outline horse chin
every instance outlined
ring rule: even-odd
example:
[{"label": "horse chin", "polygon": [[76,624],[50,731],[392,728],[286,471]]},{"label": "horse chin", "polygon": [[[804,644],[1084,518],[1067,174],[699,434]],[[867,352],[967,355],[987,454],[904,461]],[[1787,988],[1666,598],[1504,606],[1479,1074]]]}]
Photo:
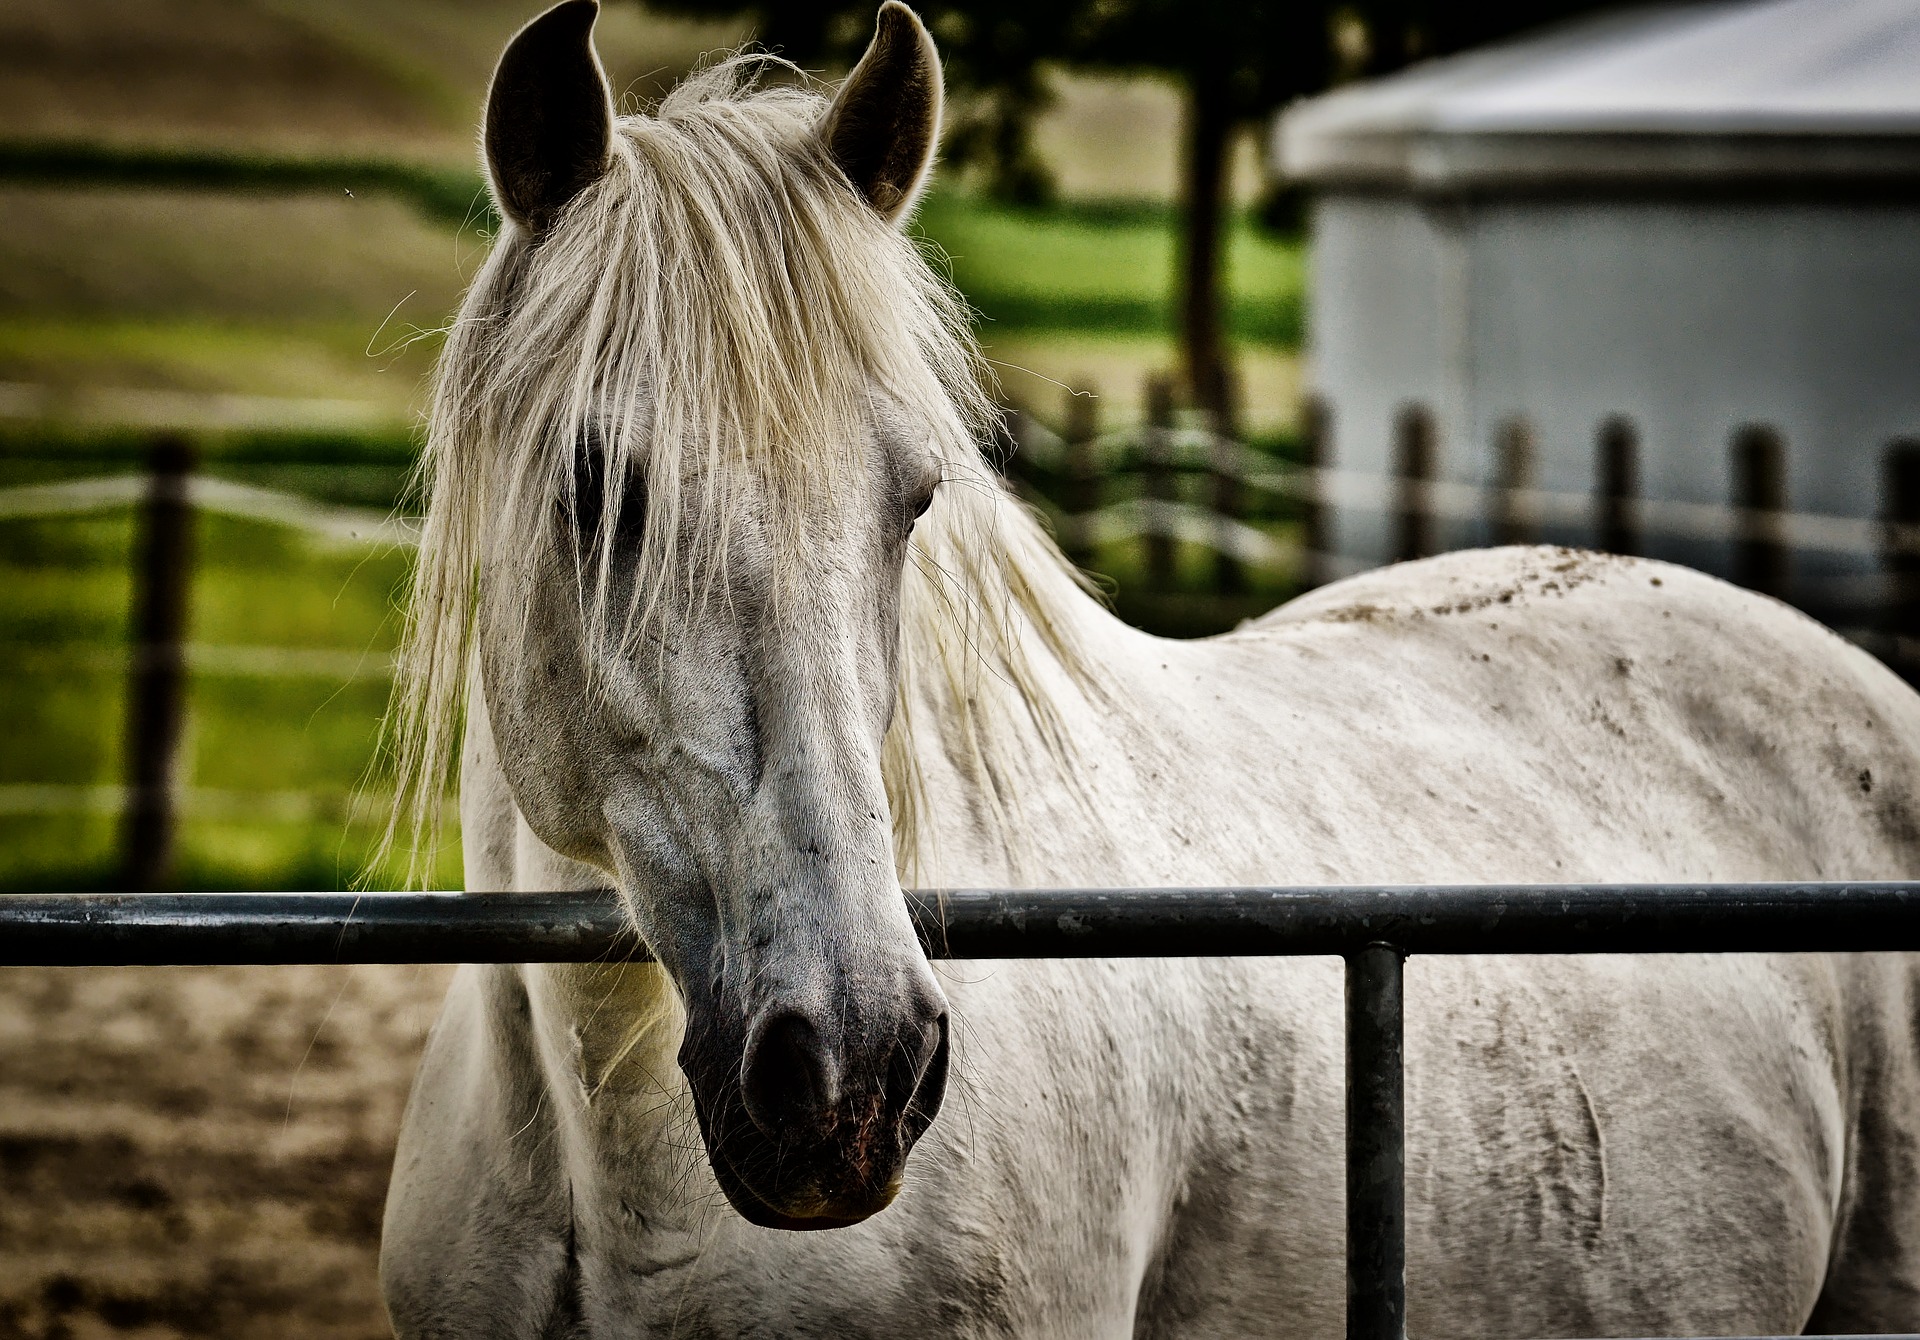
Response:
[{"label": "horse chin", "polygon": [[776,1208],[754,1191],[733,1169],[723,1156],[713,1155],[710,1162],[717,1181],[732,1207],[747,1221],[759,1227],[802,1232],[852,1227],[888,1207],[898,1194],[900,1182],[897,1177],[888,1183],[871,1204],[859,1206],[823,1202],[807,1207],[804,1213],[796,1212],[801,1207]]},{"label": "horse chin", "polygon": [[[792,1231],[812,1231],[853,1226],[888,1208],[900,1192],[906,1149],[901,1149],[889,1172],[869,1164],[859,1173],[845,1163],[846,1152],[827,1142],[783,1146],[767,1140],[753,1128],[738,1100],[721,1094],[716,1112],[697,1097],[695,1107],[713,1176],[731,1205],[743,1218],[757,1226]],[[773,1177],[754,1177],[753,1170],[771,1170]]]}]

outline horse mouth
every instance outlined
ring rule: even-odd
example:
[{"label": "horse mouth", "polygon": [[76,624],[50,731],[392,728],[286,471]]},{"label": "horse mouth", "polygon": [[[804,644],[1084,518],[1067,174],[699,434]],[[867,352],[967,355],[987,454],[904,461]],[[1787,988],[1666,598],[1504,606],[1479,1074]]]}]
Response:
[{"label": "horse mouth", "polygon": [[822,1202],[817,1210],[802,1213],[776,1207],[759,1194],[734,1168],[723,1152],[710,1152],[710,1163],[717,1181],[732,1207],[747,1221],[759,1227],[791,1231],[816,1231],[850,1227],[863,1222],[891,1204],[899,1190],[900,1180],[897,1176],[889,1181],[869,1205],[856,1207]]},{"label": "horse mouth", "polygon": [[756,1226],[792,1231],[813,1231],[854,1226],[887,1208],[901,1191],[906,1156],[918,1131],[912,1127],[864,1126],[865,1139],[846,1144],[823,1132],[786,1140],[771,1139],[752,1124],[737,1094],[723,1093],[703,1102],[696,1086],[694,1104],[711,1171],[734,1211]]}]

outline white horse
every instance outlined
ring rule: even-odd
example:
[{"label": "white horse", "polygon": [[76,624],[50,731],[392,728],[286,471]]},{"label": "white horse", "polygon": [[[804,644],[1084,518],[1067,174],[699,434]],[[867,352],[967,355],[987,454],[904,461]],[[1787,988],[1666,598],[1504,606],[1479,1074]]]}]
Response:
[{"label": "white horse", "polygon": [[[755,89],[749,60],[699,74],[649,115],[616,118],[590,42],[591,0],[570,0],[525,28],[504,54],[487,106],[485,152],[505,226],[449,337],[430,434],[431,503],[398,725],[424,847],[459,745],[467,882],[479,892],[616,886],[659,965],[463,968],[415,1082],[384,1226],[383,1287],[402,1337],[874,1336],[1337,1336],[1343,1311],[1341,979],[1329,960],[1095,961],[927,965],[910,928],[900,885],[1910,878],[1920,871],[1920,700],[1873,660],[1785,607],[1674,567],[1550,549],[1466,553],[1343,581],[1219,639],[1163,642],[1113,620],[999,483],[976,446],[985,409],[960,309],[900,230],[934,154],[942,91],[934,47],[910,11],[888,2],[868,53],[831,102],[792,86]],[[1920,1092],[1914,963],[1901,957],[1810,956],[1415,959],[1408,972],[1410,1328],[1419,1337],[1777,1333],[1920,1325]]]}]

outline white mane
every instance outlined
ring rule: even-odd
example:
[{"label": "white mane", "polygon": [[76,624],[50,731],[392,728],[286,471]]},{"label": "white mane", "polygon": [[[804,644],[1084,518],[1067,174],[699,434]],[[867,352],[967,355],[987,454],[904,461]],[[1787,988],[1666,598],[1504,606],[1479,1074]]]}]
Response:
[{"label": "white mane", "polygon": [[[901,696],[883,756],[901,874],[915,870],[921,841],[923,730],[911,704],[942,702],[938,744],[974,782],[1003,833],[1016,777],[1031,773],[1035,731],[1062,768],[1069,766],[1033,658],[1048,655],[1081,685],[1097,686],[1100,669],[1075,639],[1070,611],[1085,602],[1079,578],[1029,512],[1011,497],[979,446],[996,420],[962,304],[911,242],[860,200],[813,133],[827,101],[809,90],[755,85],[766,58],[734,57],[686,81],[651,114],[620,118],[609,172],[574,201],[537,245],[508,229],[468,292],[440,360],[421,478],[427,513],[388,734],[398,775],[388,846],[410,837],[415,879],[427,868],[457,756],[476,636],[517,637],[522,629],[476,627],[476,583],[483,554],[510,561],[492,571],[531,574],[557,510],[573,491],[575,442],[596,440],[604,454],[599,557],[612,552],[626,480],[647,480],[647,509],[634,608],[610,610],[603,561],[582,564],[579,593],[594,626],[619,617],[634,632],[663,600],[699,601],[715,586],[732,492],[753,481],[791,518],[830,490],[863,442],[874,388],[928,417],[947,480],[915,534],[902,593]],[[703,522],[688,522],[677,506],[687,483],[701,489]]]}]

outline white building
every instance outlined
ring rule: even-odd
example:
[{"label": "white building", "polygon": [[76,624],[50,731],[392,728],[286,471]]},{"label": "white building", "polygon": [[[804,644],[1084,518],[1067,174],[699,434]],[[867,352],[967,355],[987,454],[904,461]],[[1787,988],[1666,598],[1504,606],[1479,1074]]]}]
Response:
[{"label": "white building", "polygon": [[[1920,3],[1915,0],[1726,0],[1610,14],[1328,94],[1290,109],[1275,131],[1280,168],[1313,188],[1309,383],[1328,413],[1331,462],[1339,471],[1378,477],[1428,443],[1436,517],[1425,536],[1396,525],[1391,490],[1348,475],[1331,508],[1323,547],[1350,567],[1385,561],[1407,547],[1453,548],[1520,531],[1577,544],[1601,544],[1601,437],[1644,500],[1631,546],[1721,572],[1744,571],[1729,526],[1766,539],[1765,522],[1732,520],[1723,508],[1740,494],[1802,513],[1779,532],[1794,545],[1789,589],[1796,600],[1845,624],[1879,597],[1878,527],[1889,444],[1920,439]],[[1533,488],[1503,531],[1480,490],[1505,480]],[[1907,512],[1920,508],[1920,464],[1908,467]]]}]

